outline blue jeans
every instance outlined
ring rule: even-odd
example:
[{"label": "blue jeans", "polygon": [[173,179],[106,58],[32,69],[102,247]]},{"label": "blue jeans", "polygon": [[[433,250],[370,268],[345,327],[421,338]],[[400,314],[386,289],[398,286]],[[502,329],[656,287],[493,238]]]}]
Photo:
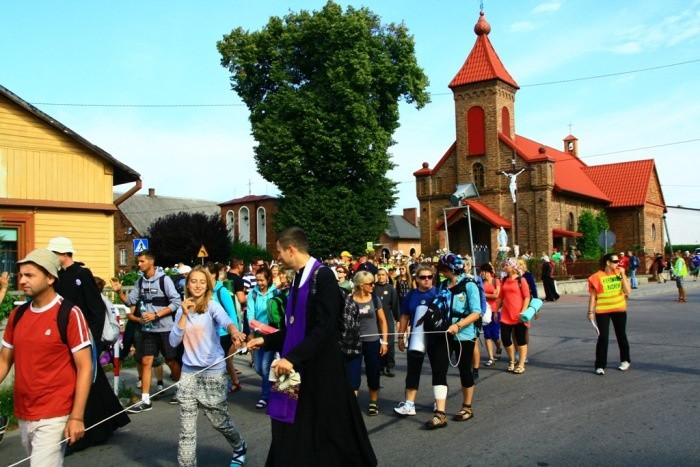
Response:
[{"label": "blue jeans", "polygon": [[254,364],[256,373],[262,377],[261,392],[260,398],[268,402],[270,393],[271,383],[269,379],[270,368],[276,352],[262,350],[254,350]]},{"label": "blue jeans", "polygon": [[636,270],[632,270],[630,273],[630,275],[631,287],[635,289],[638,288],[637,276],[636,275]]}]

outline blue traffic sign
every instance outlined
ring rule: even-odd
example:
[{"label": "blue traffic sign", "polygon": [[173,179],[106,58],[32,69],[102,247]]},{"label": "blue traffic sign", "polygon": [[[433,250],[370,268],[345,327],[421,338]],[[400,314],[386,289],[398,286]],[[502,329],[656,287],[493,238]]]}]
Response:
[{"label": "blue traffic sign", "polygon": [[149,249],[149,243],[147,238],[140,238],[138,239],[133,239],[133,248],[134,254],[138,254],[145,250]]}]

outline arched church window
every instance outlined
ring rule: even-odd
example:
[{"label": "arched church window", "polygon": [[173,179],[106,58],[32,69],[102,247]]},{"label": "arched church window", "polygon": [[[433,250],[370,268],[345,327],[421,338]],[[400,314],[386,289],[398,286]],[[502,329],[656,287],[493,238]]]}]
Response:
[{"label": "arched church window", "polygon": [[651,228],[651,237],[652,241],[655,241],[656,239],[656,227],[654,223],[652,223]]},{"label": "arched church window", "polygon": [[468,154],[469,156],[485,154],[485,114],[483,108],[477,106],[469,108],[467,115],[467,126]]},{"label": "arched church window", "polygon": [[568,216],[567,230],[574,231],[574,215],[571,211]]},{"label": "arched church window", "polygon": [[483,189],[485,184],[484,175],[484,168],[483,164],[479,163],[472,164],[472,178],[473,182],[479,189]]},{"label": "arched church window", "polygon": [[511,138],[510,129],[510,113],[507,107],[505,105],[501,110],[501,132]]}]

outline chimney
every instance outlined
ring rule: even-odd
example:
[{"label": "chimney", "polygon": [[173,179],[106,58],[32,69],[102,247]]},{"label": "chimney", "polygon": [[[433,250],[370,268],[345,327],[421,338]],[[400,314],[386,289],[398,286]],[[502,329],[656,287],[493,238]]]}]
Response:
[{"label": "chimney", "polygon": [[155,197],[155,188],[149,188],[148,191],[148,196],[151,197]]},{"label": "chimney", "polygon": [[404,208],[403,211],[403,217],[414,226],[418,226],[417,212],[417,208]]}]

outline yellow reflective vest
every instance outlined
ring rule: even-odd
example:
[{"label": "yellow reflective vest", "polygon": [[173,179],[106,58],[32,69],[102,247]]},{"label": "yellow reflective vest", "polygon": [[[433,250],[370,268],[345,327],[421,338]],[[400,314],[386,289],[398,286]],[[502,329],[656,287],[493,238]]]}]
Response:
[{"label": "yellow reflective vest", "polygon": [[623,292],[621,276],[614,272],[608,273],[604,271],[599,271],[589,277],[589,293],[595,292],[596,296],[596,313],[604,313],[626,311],[626,297]]}]

